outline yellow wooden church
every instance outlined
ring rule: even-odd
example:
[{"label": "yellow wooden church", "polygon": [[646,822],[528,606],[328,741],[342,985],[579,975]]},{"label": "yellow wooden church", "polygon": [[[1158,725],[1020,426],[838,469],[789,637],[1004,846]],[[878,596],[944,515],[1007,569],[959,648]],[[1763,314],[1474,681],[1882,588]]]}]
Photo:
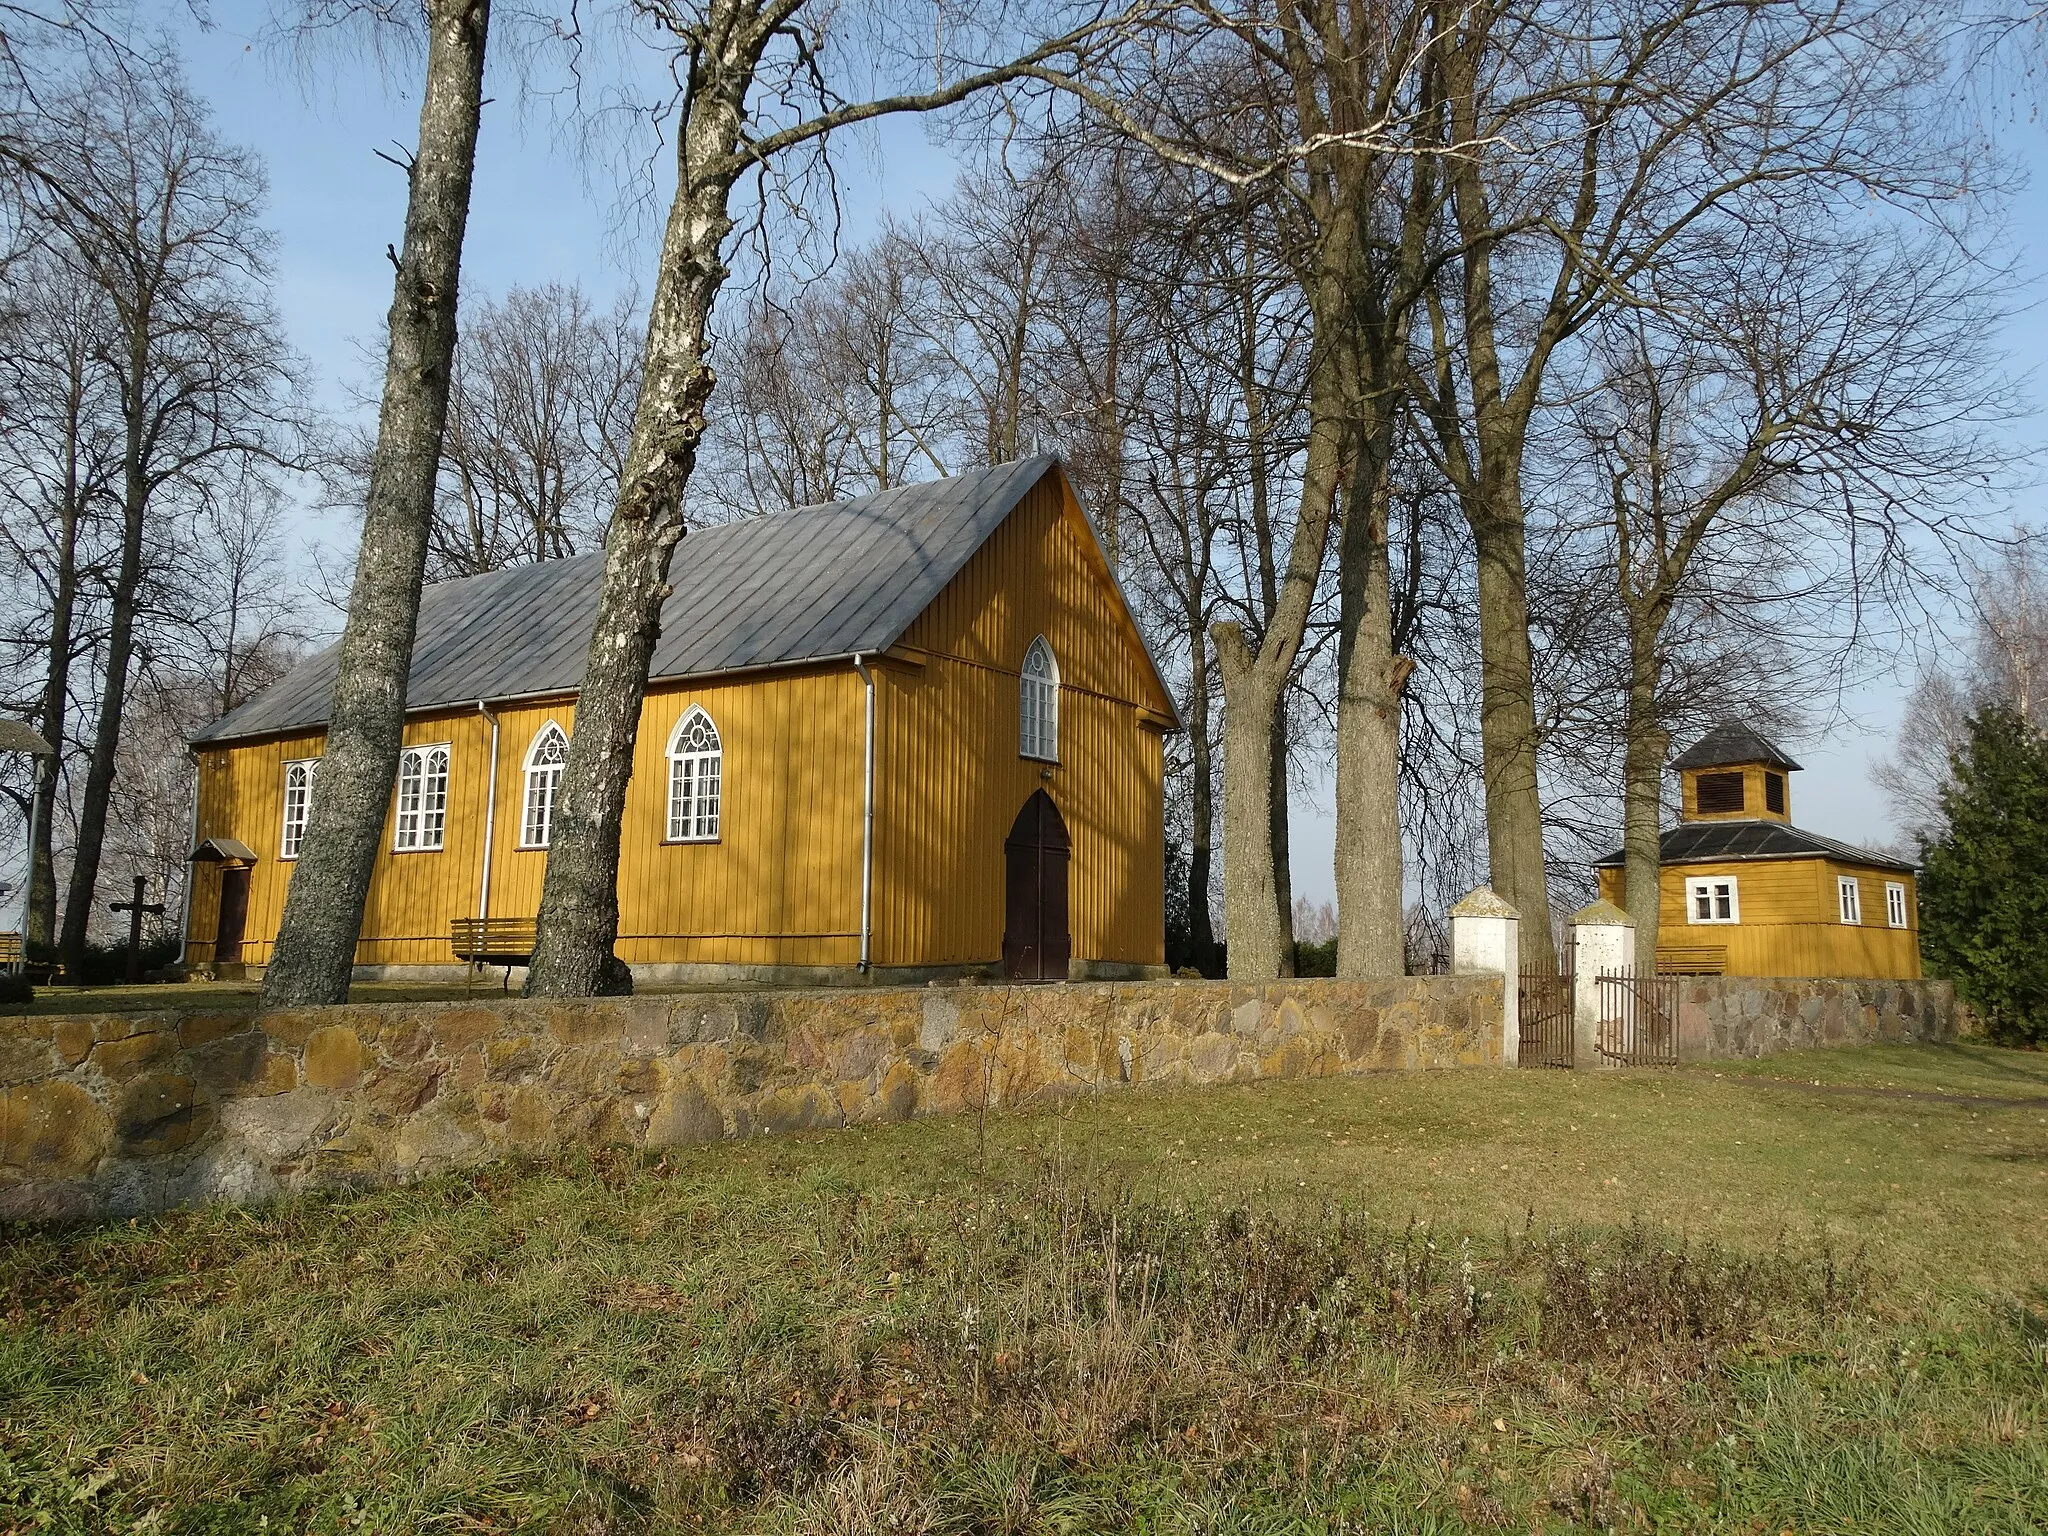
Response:
[{"label": "yellow wooden church", "polygon": [[[1801,767],[1763,735],[1744,724],[1721,723],[1672,761],[1682,780],[1680,823],[1662,833],[1657,968],[1660,972],[1751,976],[1917,978],[1921,973],[1917,895],[1912,865],[1797,828],[1791,822],[1789,775]],[[1626,905],[1625,861],[1619,849],[1597,865],[1600,895],[1617,905]]]},{"label": "yellow wooden church", "polygon": [[[1174,707],[1089,521],[1057,459],[1044,458],[692,532],[678,549],[637,743],[621,843],[619,953],[642,980],[924,978],[982,971],[1032,979],[1153,974],[1163,956],[1163,735],[1178,727]],[[599,555],[495,572],[426,589],[409,685],[404,749],[356,956],[361,978],[420,979],[460,974],[467,955],[514,959],[536,911],[599,579]],[[336,661],[328,650],[202,733],[187,964],[222,971],[259,968],[269,956],[315,788]]]}]

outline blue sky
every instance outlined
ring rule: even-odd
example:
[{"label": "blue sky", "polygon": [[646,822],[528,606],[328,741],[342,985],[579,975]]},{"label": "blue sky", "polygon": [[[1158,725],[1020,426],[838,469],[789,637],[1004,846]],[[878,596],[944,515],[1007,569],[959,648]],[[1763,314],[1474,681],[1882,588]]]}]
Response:
[{"label": "blue sky", "polygon": [[[270,175],[270,223],[279,236],[276,295],[295,346],[308,358],[323,401],[340,409],[364,375],[359,343],[375,335],[392,291],[384,246],[400,238],[405,188],[402,174],[374,152],[414,141],[418,104],[400,67],[388,82],[375,65],[338,54],[300,65],[261,42],[265,7],[231,0],[212,7],[208,29],[180,28],[193,85],[211,102],[223,134],[262,155]],[[651,271],[656,224],[621,216],[609,187],[641,170],[651,139],[613,163],[584,163],[539,111],[521,114],[515,81],[495,80],[480,152],[464,271],[465,294],[554,279],[575,280],[602,299]],[[1882,841],[1894,835],[1869,765],[1888,749],[1907,677],[1900,674],[1860,690],[1846,701],[1851,719],[1796,747],[1807,769],[1793,785],[1800,824],[1851,841]],[[906,210],[949,189],[956,164],[915,122],[902,122],[845,147],[839,174],[852,234],[859,235],[886,206]],[[1295,813],[1297,891],[1315,902],[1331,897],[1332,826],[1326,785]],[[2041,296],[2041,236],[2048,233],[2048,200],[2030,186],[2010,210],[2025,283],[2017,303],[2035,305]],[[2041,316],[2023,309],[2005,335],[2014,368],[2030,370],[2044,337]],[[2039,126],[2015,122],[2006,128],[2008,154],[2024,163],[2044,148]],[[317,539],[344,531],[341,515],[306,513],[305,536]],[[2044,420],[2038,412],[2013,430],[2022,438],[2038,437]]]}]

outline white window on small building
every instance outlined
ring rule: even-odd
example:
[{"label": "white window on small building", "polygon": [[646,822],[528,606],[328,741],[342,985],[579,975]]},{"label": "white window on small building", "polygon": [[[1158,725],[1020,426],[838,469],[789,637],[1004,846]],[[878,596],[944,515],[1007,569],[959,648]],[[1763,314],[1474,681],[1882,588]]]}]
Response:
[{"label": "white window on small building", "polygon": [[1850,876],[1840,876],[1838,880],[1838,897],[1840,922],[1845,925],[1861,925],[1859,880]]},{"label": "white window on small building", "polygon": [[719,836],[722,769],[722,743],[713,721],[701,707],[693,705],[681,718],[670,736],[667,748],[669,778],[667,838],[671,841],[716,841]]},{"label": "white window on small building", "polygon": [[1732,876],[1689,880],[1687,906],[1688,922],[1692,924],[1739,924],[1739,898],[1737,882]]},{"label": "white window on small building", "polygon": [[291,760],[284,764],[283,814],[279,857],[287,861],[299,857],[308,820],[312,787],[319,763],[318,759]]},{"label": "white window on small building", "polygon": [[1886,905],[1888,926],[1898,929],[1908,928],[1907,888],[1903,882],[1886,882]]},{"label": "white window on small building", "polygon": [[394,848],[398,851],[429,851],[442,849],[444,843],[450,757],[448,744],[404,749],[400,760],[394,821]]},{"label": "white window on small building", "polygon": [[1048,642],[1041,636],[1033,641],[1025,656],[1020,679],[1020,754],[1025,757],[1051,762],[1058,762],[1059,700],[1059,676],[1056,662]]},{"label": "white window on small building", "polygon": [[557,724],[550,720],[535,737],[524,759],[525,788],[520,847],[526,848],[546,848],[550,842],[553,816],[568,748],[568,738]]}]

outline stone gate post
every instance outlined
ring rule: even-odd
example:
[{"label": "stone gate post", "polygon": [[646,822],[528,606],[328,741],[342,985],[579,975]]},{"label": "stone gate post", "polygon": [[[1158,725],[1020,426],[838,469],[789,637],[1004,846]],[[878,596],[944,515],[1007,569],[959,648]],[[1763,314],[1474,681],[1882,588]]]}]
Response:
[{"label": "stone gate post", "polygon": [[1598,977],[1633,971],[1634,922],[1625,911],[1605,899],[1597,899],[1571,916],[1573,947],[1574,1066],[1584,1070],[1607,1065],[1597,1050],[1601,1003]]},{"label": "stone gate post", "polygon": [[1519,1044],[1519,912],[1487,886],[1478,887],[1449,911],[1452,974],[1500,974],[1503,978],[1503,1011],[1500,1059],[1505,1066],[1517,1065]]}]

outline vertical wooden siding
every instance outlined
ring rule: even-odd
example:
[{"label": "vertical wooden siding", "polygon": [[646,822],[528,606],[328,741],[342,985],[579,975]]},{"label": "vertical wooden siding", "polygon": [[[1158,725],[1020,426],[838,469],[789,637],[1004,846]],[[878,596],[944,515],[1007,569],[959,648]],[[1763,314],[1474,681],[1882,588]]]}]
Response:
[{"label": "vertical wooden siding", "polygon": [[[621,849],[621,956],[631,961],[842,965],[857,959],[861,722],[860,684],[848,668],[650,691],[636,748]],[[441,850],[396,852],[388,812],[356,959],[363,964],[450,964],[449,923],[478,913],[489,758],[489,723],[474,709],[409,721],[406,745],[450,744],[448,821]],[[253,964],[268,960],[293,864],[279,859],[284,762],[320,754],[318,733],[209,751],[202,756],[199,836],[237,837],[256,852],[243,957]],[[537,912],[547,853],[521,847],[525,752],[549,720],[573,732],[573,702],[501,708],[490,914],[530,918]],[[670,730],[692,704],[702,704],[718,728],[724,753],[718,843],[666,843],[666,747]],[[218,911],[219,873],[208,868],[195,885],[191,928],[193,960],[210,961]]]},{"label": "vertical wooden siding", "polygon": [[[881,674],[879,695],[876,962],[882,965],[987,963],[999,960],[1003,928],[1003,842],[1020,807],[1041,784],[1057,803],[1072,835],[1070,916],[1074,958],[1151,965],[1163,963],[1163,742],[1141,713],[1171,710],[1062,477],[1048,474],[907,633],[904,643],[930,656],[924,669],[890,668]],[[1042,633],[1054,651],[1060,673],[1060,764],[1048,765],[1019,756],[1019,675],[1025,650]]]},{"label": "vertical wooden siding", "polygon": [[[1666,866],[1660,878],[1660,946],[1724,945],[1728,953],[1728,974],[1756,976],[1828,976],[1915,979],[1921,975],[1917,894],[1913,876],[1814,857]],[[1730,877],[1737,880],[1740,922],[1732,925],[1688,923],[1686,898],[1688,880]],[[1861,884],[1861,923],[1849,926],[1838,921],[1837,876],[1854,875]],[[1906,885],[1908,927],[1896,930],[1888,925],[1884,887],[1888,881]],[[1600,870],[1601,894],[1620,904],[1625,898],[1626,882],[1621,869]]]}]

